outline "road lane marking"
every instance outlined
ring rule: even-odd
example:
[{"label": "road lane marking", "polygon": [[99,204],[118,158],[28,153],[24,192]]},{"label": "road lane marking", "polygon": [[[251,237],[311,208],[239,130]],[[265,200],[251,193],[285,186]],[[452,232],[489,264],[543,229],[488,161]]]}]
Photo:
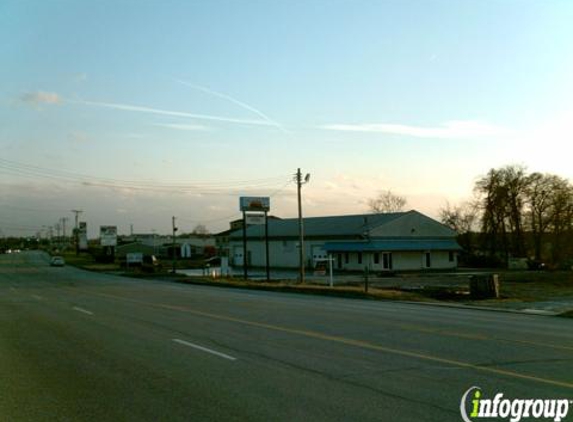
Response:
[{"label": "road lane marking", "polygon": [[236,323],[259,328],[333,342],[365,349],[372,350],[427,361],[483,372],[545,384],[571,389],[573,389],[573,383],[529,375],[507,370],[447,358],[443,358],[423,353],[387,347],[361,340],[354,339],[301,329],[285,327],[253,321],[191,309],[179,306],[148,302],[109,294],[91,292],[95,295],[157,308],[177,311],[217,320]]},{"label": "road lane marking", "polygon": [[89,315],[94,315],[93,312],[89,311],[79,307],[73,307],[72,309],[79,312]]},{"label": "road lane marking", "polygon": [[31,295],[32,297],[38,300],[42,300],[43,298],[41,296],[37,295]]},{"label": "road lane marking", "polygon": [[222,358],[227,359],[233,361],[237,360],[236,358],[226,354],[201,346],[182,340],[178,339],[171,339],[175,342],[195,349],[208,353],[218,356]]}]

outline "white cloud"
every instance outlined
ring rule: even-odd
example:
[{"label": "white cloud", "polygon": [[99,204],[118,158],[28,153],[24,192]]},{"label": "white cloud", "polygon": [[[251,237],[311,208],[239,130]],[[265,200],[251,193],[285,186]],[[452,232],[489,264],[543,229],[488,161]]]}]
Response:
[{"label": "white cloud", "polygon": [[30,92],[22,94],[19,98],[21,102],[35,106],[42,104],[58,104],[62,103],[62,98],[56,93],[50,92],[39,91],[35,92]]},{"label": "white cloud", "polygon": [[221,93],[205,87],[193,84],[180,80],[175,81],[193,89],[198,90],[217,97],[221,98],[237,105],[242,108],[247,110],[255,114],[273,126],[286,133],[289,133],[282,125],[277,122],[273,120],[261,111],[254,107],[229,95]]},{"label": "white cloud", "polygon": [[377,123],[363,124],[332,124],[321,126],[322,129],[337,131],[384,133],[411,136],[425,138],[456,139],[463,139],[490,136],[496,136],[508,134],[509,130],[484,122],[469,120],[464,121],[460,120],[449,121],[439,126],[429,127],[398,124]]},{"label": "white cloud", "polygon": [[176,111],[152,108],[150,107],[130,105],[129,104],[113,103],[98,102],[79,100],[68,100],[68,102],[85,105],[108,108],[118,110],[153,114],[180,117],[185,117],[194,119],[235,123],[248,125],[265,126],[274,126],[270,122],[263,120],[244,119],[220,116],[200,114]]}]

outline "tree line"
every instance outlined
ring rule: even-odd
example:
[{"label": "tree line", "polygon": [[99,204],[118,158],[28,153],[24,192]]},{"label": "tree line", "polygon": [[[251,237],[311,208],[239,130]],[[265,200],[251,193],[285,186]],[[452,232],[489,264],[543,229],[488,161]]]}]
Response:
[{"label": "tree line", "polygon": [[[473,199],[457,205],[448,204],[440,210],[440,221],[458,232],[458,241],[463,250],[462,261],[470,265],[506,265],[511,258],[528,258],[531,263],[545,263],[555,267],[570,267],[573,263],[573,185],[566,179],[557,175],[537,172],[528,172],[525,167],[517,165],[509,165],[496,169],[492,169],[485,175],[480,177],[475,183]],[[377,197],[368,200],[368,208],[374,213],[402,211],[406,203],[405,198],[388,190],[380,192]]]},{"label": "tree line", "polygon": [[491,169],[486,175],[479,178],[475,183],[473,200],[457,206],[448,205],[440,211],[441,221],[459,232],[459,242],[468,256],[480,256],[488,258],[490,262],[504,264],[512,257],[521,258],[526,257],[537,262],[545,262],[556,267],[571,264],[570,260],[573,255],[573,187],[567,179],[553,174],[534,172],[529,174],[524,166],[511,165],[496,169]]}]

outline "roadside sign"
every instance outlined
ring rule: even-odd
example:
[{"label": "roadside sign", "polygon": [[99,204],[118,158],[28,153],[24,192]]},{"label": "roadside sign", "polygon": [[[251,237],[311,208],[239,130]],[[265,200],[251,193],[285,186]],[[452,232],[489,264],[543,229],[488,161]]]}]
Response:
[{"label": "roadside sign", "polygon": [[128,265],[131,264],[142,264],[143,262],[143,253],[136,252],[134,253],[127,253],[126,256],[126,261]]},{"label": "roadside sign", "polygon": [[117,246],[117,226],[100,226],[100,242],[101,246]]},{"label": "roadside sign", "polygon": [[247,226],[252,225],[264,225],[265,223],[265,215],[263,214],[246,214],[246,222]]},{"label": "roadside sign", "polygon": [[270,197],[240,197],[240,210],[243,212],[255,211],[264,212],[268,212],[270,209]]},{"label": "roadside sign", "polygon": [[78,247],[80,251],[83,251],[88,250],[88,246],[87,227],[87,222],[79,222],[78,237]]}]

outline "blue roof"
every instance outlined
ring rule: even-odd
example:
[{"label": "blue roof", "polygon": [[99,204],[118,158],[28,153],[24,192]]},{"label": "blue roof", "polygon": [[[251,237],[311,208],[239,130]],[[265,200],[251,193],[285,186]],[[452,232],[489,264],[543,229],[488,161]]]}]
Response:
[{"label": "blue roof", "polygon": [[455,240],[447,239],[389,239],[387,240],[380,240],[357,242],[326,242],[323,247],[324,250],[331,252],[351,252],[374,251],[422,251],[431,250],[456,251],[462,249]]},{"label": "blue roof", "polygon": [[[396,212],[398,213],[375,214],[368,214],[337,216],[317,217],[304,217],[304,229],[305,237],[338,236],[353,236],[355,237],[363,235],[368,228],[376,227],[390,222],[404,216],[407,212]],[[298,237],[298,218],[290,218],[288,219],[268,219],[270,237]],[[247,237],[254,238],[264,237],[264,226],[249,226],[247,229]],[[234,231],[230,234],[230,238],[238,239],[242,238],[242,228]]]}]

